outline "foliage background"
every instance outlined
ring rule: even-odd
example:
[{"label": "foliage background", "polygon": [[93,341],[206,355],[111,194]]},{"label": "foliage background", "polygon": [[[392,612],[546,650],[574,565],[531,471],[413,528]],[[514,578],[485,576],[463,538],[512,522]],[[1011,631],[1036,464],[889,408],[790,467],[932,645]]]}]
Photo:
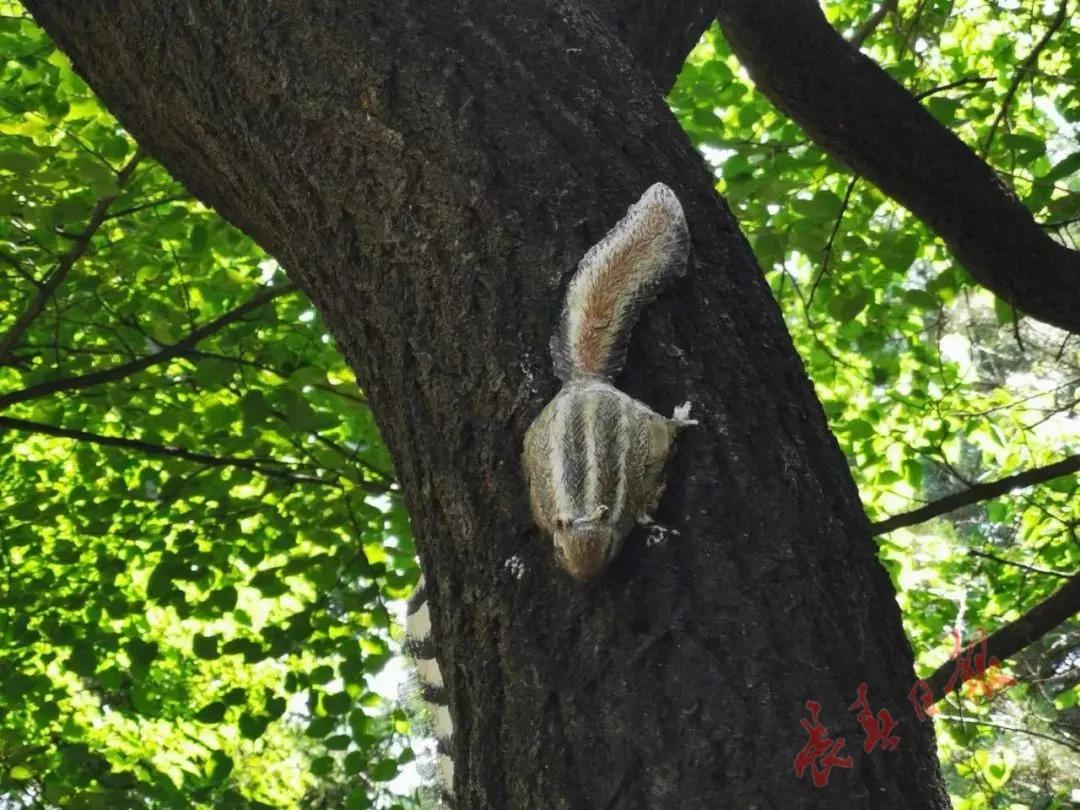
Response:
[{"label": "foliage background", "polygon": [[[395,698],[401,667],[395,609],[418,576],[407,520],[372,414],[308,301],[250,241],[191,198],[122,131],[19,5],[0,1],[0,591],[0,802],[9,807],[299,806],[330,808],[415,805],[417,726]],[[973,283],[922,224],[828,158],[757,92],[714,29],[688,59],[669,102],[707,159],[765,271],[874,521],[965,487],[1067,457],[1079,442],[1080,361],[1077,338],[1024,319]],[[1080,229],[1080,27],[1067,4],[909,1],[892,8],[856,0],[826,4],[830,18],[994,166],[1045,226],[1072,246]],[[1076,480],[1066,477],[879,538],[923,676],[950,657],[954,627],[967,639],[1011,621],[1054,591],[1080,566]],[[1003,691],[972,685],[942,708],[935,726],[955,807],[1066,807],[1080,766],[1080,637],[1072,623],[1031,646],[1007,668],[1019,684]],[[792,726],[793,757],[803,735]]]}]

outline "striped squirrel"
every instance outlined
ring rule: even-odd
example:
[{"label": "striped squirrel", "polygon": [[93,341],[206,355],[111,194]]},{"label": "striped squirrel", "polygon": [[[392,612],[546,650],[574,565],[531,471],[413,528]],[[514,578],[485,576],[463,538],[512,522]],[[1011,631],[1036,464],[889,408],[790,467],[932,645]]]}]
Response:
[{"label": "striped squirrel", "polygon": [[435,769],[439,786],[441,806],[451,806],[454,768],[451,750],[453,727],[450,715],[448,695],[436,656],[431,632],[432,628],[425,580],[422,575],[417,586],[406,605],[406,641],[405,650],[414,662],[420,695],[426,707],[432,732],[436,740],[436,756]]},{"label": "striped squirrel", "polygon": [[670,420],[611,385],[625,362],[629,334],[642,308],[653,300],[669,279],[685,272],[690,237],[681,205],[671,189],[660,183],[652,185],[600,242],[587,251],[569,285],[559,323],[550,341],[556,374],[564,384],[526,432],[522,462],[529,490],[532,515],[538,527],[553,539],[555,560],[568,574],[583,582],[594,577],[616,556],[624,539],[636,523],[648,524],[663,492],[663,471],[672,442],[681,427],[697,423],[689,418],[689,403],[676,409]]},{"label": "striped squirrel", "polygon": [[[643,307],[653,299],[667,281],[685,270],[689,240],[683,209],[671,189],[660,183],[651,186],[606,236],[585,254],[570,284],[559,324],[550,342],[556,373],[565,384],[528,429],[522,458],[535,522],[553,540],[557,564],[578,580],[589,580],[613,559],[634,523],[648,523],[663,491],[663,469],[673,440],[680,428],[696,423],[689,419],[689,405],[680,406],[669,420],[610,384],[623,365],[630,331]],[[426,704],[437,743],[437,772],[443,806],[451,806],[454,770],[451,745],[453,729],[446,686],[435,654],[426,583],[422,577],[406,608],[406,652],[414,661],[422,698]]]}]

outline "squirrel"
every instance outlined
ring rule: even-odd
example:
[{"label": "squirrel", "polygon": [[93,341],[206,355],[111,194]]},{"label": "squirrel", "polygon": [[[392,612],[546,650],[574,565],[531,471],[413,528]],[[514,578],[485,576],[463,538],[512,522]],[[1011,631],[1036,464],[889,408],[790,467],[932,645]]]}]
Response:
[{"label": "squirrel", "polygon": [[689,404],[678,407],[670,420],[611,384],[624,365],[630,333],[641,311],[670,279],[685,272],[690,239],[682,207],[671,188],[658,182],[650,187],[606,236],[583,256],[568,288],[559,322],[550,343],[556,373],[564,386],[535,419],[525,435],[522,463],[529,491],[532,516],[539,529],[553,539],[555,562],[577,581],[594,579],[614,558],[634,524],[649,524],[662,494],[664,467],[678,430],[697,421],[689,419]]}]

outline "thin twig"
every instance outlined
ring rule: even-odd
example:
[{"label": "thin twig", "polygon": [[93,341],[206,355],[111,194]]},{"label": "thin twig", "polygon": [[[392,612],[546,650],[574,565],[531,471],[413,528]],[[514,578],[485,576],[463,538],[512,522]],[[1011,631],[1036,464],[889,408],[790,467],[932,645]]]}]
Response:
[{"label": "thin twig", "polygon": [[1038,223],[1039,227],[1046,229],[1059,229],[1080,222],[1080,217],[1074,217],[1074,218]]},{"label": "thin twig", "polygon": [[812,282],[807,298],[807,310],[812,304],[816,290],[822,278],[826,275],[835,239],[837,235],[854,189],[860,177],[854,175],[848,184],[839,210],[831,232],[823,251],[822,265]]},{"label": "thin twig", "polygon": [[162,198],[137,205],[108,214],[104,219],[107,221],[119,218],[142,211],[152,209],[156,207],[174,202],[187,201],[195,199],[191,194],[183,193]]},{"label": "thin twig", "polygon": [[[186,352],[187,356],[197,358],[210,358],[232,363],[242,367],[249,367],[275,376],[284,380],[289,379],[290,374],[268,364],[260,363],[245,358],[194,349]],[[341,390],[329,384],[317,383],[309,383],[313,388],[351,401],[366,406],[368,402],[364,396],[352,394]]]},{"label": "thin twig", "polygon": [[232,467],[250,470],[266,476],[293,482],[337,486],[336,480],[297,474],[288,470],[292,463],[271,459],[260,459],[214,455],[187,450],[179,447],[162,445],[128,438],[98,434],[15,418],[0,416],[0,430],[11,430],[25,433],[45,435],[103,446],[117,447],[138,452],[146,455],[171,457],[194,462],[209,467]]},{"label": "thin twig", "polygon": [[1065,579],[1069,579],[1070,575],[1061,572],[1043,569],[1006,559],[975,549],[968,549],[969,555],[997,562],[1001,564],[1015,567],[1043,575],[1052,576]]},{"label": "thin twig", "polygon": [[191,332],[178,342],[163,347],[157,351],[126,363],[78,376],[47,381],[0,396],[0,410],[19,403],[57,393],[78,390],[125,378],[146,369],[183,355],[201,341],[277,298],[295,292],[296,286],[289,283],[266,288],[241,305]]},{"label": "thin twig", "polygon": [[848,42],[855,48],[861,48],[867,38],[871,35],[890,12],[895,14],[899,0],[884,0],[852,35]]},{"label": "thin twig", "polygon": [[120,171],[117,177],[117,193],[102,198],[97,202],[83,231],[74,236],[73,245],[60,257],[56,266],[39,286],[25,309],[5,335],[0,340],[0,363],[4,360],[33,323],[57,288],[66,278],[77,261],[84,255],[94,235],[105,219],[110,206],[131,178],[136,168],[145,155],[141,149],[137,149],[134,155]]},{"label": "thin twig", "polygon": [[11,267],[25,281],[36,287],[40,287],[41,283],[13,257],[0,250],[0,260]]},{"label": "thin twig", "polygon": [[1051,741],[1075,751],[1080,752],[1080,746],[1070,741],[1022,727],[1011,726],[988,720],[961,717],[954,715],[937,714],[935,717],[946,721],[983,726],[1016,733],[1021,733]]},{"label": "thin twig", "polygon": [[952,89],[970,84],[986,84],[994,80],[992,77],[969,77],[938,86],[930,88],[915,94],[913,98],[920,100],[929,96]]},{"label": "thin twig", "polygon": [[1027,74],[1032,71],[1041,53],[1052,37],[1065,21],[1068,4],[1068,0],[1062,0],[1061,5],[1041,39],[1036,44],[1020,66],[1015,72],[1012,80],[1003,99],[1001,107],[990,128],[981,150],[981,154],[984,158],[989,152],[997,130],[999,126],[1006,116],[1021,83]]}]

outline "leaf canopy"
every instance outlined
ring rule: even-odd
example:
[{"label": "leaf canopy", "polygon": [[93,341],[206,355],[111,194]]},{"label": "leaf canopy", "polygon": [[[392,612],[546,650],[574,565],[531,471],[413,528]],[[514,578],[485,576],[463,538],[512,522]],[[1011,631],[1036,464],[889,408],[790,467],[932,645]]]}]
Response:
[{"label": "leaf canopy", "polygon": [[[371,411],[309,302],[249,240],[200,204],[136,146],[17,3],[0,2],[0,515],[0,638],[0,794],[6,806],[404,807],[416,801],[409,715],[394,697],[402,666],[393,606],[411,591],[418,573],[406,515]],[[668,100],[711,166],[759,259],[874,521],[972,484],[1052,462],[1077,451],[1080,360],[1076,338],[1024,320],[976,285],[920,222],[822,152],[757,91],[714,28],[691,54]],[[1052,26],[1057,6],[906,0],[866,33],[864,49],[990,162],[1045,226],[1074,247],[1080,210],[1080,25]],[[881,557],[896,585],[921,675],[950,658],[952,628],[994,630],[1046,597],[1080,566],[1076,479],[1064,477],[880,537]],[[1070,625],[1023,652],[1010,668],[1020,685],[954,696],[936,728],[955,807],[1065,803],[1077,744],[1077,634]],[[832,24],[851,37],[876,13],[872,2],[847,0],[825,5]]]}]

